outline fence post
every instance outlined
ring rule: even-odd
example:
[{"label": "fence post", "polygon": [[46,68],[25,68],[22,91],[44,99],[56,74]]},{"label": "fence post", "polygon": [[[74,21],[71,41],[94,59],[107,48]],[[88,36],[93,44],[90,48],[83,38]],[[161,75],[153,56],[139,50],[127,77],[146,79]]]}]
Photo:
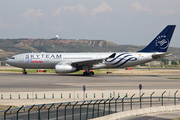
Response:
[{"label": "fence post", "polygon": [[117,101],[120,97],[119,95],[118,98],[115,99],[115,113],[117,113]]},{"label": "fence post", "polygon": [[10,93],[10,99],[12,99],[12,95]]},{"label": "fence post", "polygon": [[66,120],[66,107],[71,103],[69,102],[65,107],[65,112],[64,110],[65,114],[65,120]]},{"label": "fence post", "polygon": [[83,102],[80,106],[80,120],[81,120],[81,106],[87,101],[83,101]]},{"label": "fence post", "polygon": [[25,106],[23,104],[17,111],[17,120],[18,120],[18,114],[20,110]]},{"label": "fence post", "polygon": [[35,98],[37,99],[37,94],[35,94]]},{"label": "fence post", "polygon": [[63,94],[61,92],[61,98],[63,98]]},{"label": "fence post", "polygon": [[94,104],[93,102],[93,109],[92,118],[94,118],[94,106],[98,101],[97,99]]},{"label": "fence post", "polygon": [[87,97],[87,92],[86,94],[86,99]]},{"label": "fence post", "polygon": [[59,107],[64,103],[59,103],[61,104],[57,107],[56,116],[56,120],[58,120],[58,111]]},{"label": "fence post", "polygon": [[174,94],[174,105],[176,105],[176,93],[179,91],[177,90]]},{"label": "fence post", "polygon": [[142,97],[145,93],[143,93],[140,97],[140,108],[142,108],[142,101],[141,103]]},{"label": "fence post", "polygon": [[150,107],[152,107],[152,95],[156,92],[153,92],[150,96]]},{"label": "fence post", "polygon": [[94,99],[96,96],[94,92],[94,94]]},{"label": "fence post", "polygon": [[52,98],[54,98],[54,93],[52,93]]},{"label": "fence post", "polygon": [[4,113],[4,120],[6,120],[6,113],[9,111],[12,106],[10,106]]},{"label": "fence post", "polygon": [[105,114],[105,106],[106,102],[110,99],[108,99],[104,101],[104,106],[103,117]]},{"label": "fence post", "polygon": [[166,91],[165,90],[162,94],[162,107],[163,105],[163,96]]},{"label": "fence post", "polygon": [[3,99],[3,94],[1,94],[1,99]]},{"label": "fence post", "polygon": [[38,120],[41,120],[40,115],[40,111],[45,104],[43,104],[38,110]]},{"label": "fence post", "polygon": [[122,99],[122,111],[124,111],[124,100],[126,96],[126,94]]},{"label": "fence post", "polygon": [[69,98],[71,98],[71,93],[69,93]]},{"label": "fence post", "polygon": [[111,108],[110,103],[114,98],[113,96],[113,98],[109,100],[109,115],[110,113],[110,106]]},{"label": "fence post", "polygon": [[102,103],[100,102],[104,100],[102,98],[98,104],[98,118],[99,116],[99,104]]},{"label": "fence post", "polygon": [[72,120],[74,120],[74,109],[75,105],[79,102],[77,102],[73,105],[72,114]]},{"label": "fence post", "polygon": [[[88,108],[92,101],[92,99],[87,105],[87,111],[86,116],[86,120],[88,119]],[[74,120],[74,119],[73,118],[73,120]]]},{"label": "fence post", "polygon": [[28,120],[30,120],[30,110],[36,105],[31,106],[31,107],[28,111]]},{"label": "fence post", "polygon": [[104,98],[104,93],[102,93],[102,98]]},{"label": "fence post", "polygon": [[131,111],[132,109],[132,98],[133,98],[135,94],[134,93],[131,97],[131,103],[130,107],[131,105]]},{"label": "fence post", "polygon": [[49,120],[49,113],[51,108],[54,104],[54,102],[48,109],[48,120]]}]

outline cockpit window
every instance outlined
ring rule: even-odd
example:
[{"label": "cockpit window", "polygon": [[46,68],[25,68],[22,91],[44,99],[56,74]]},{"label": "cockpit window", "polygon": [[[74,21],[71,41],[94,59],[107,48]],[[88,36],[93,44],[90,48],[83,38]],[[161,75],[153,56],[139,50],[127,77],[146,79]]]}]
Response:
[{"label": "cockpit window", "polygon": [[15,57],[11,57],[11,59],[15,59]]}]

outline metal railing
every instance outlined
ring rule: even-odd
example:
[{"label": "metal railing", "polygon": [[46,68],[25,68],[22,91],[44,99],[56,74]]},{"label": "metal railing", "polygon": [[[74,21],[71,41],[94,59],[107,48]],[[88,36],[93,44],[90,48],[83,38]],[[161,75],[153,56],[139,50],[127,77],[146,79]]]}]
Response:
[{"label": "metal railing", "polygon": [[161,96],[155,97],[151,96],[155,93],[154,92],[148,97],[143,97],[144,93],[139,97],[134,97],[135,93],[129,98],[128,99],[125,95],[123,98],[117,97],[119,98],[104,99],[90,100],[82,101],[64,102],[60,103],[44,104],[28,106],[22,106],[18,108],[11,108],[11,106],[6,110],[0,111],[1,117],[0,115],[0,119],[5,119],[3,120],[9,119],[16,118],[16,120],[21,119],[28,119],[28,120],[32,119],[36,119],[40,120],[45,119],[53,119],[51,118],[58,120],[73,120],[75,119],[84,120],[97,117],[103,116],[114,113],[122,111],[135,109],[151,107],[155,106],[172,105],[180,104],[180,97],[176,97],[177,90],[174,94],[174,97],[165,97],[163,96],[165,92],[166,91],[164,91]]}]

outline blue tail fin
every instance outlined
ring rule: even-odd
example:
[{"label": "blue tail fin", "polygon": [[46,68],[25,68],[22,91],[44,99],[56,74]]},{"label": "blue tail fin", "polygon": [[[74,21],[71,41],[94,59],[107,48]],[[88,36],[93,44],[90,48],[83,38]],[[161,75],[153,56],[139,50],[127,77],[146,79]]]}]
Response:
[{"label": "blue tail fin", "polygon": [[154,39],[150,44],[140,51],[137,52],[166,52],[169,46],[174,30],[176,26],[177,25],[168,25],[161,33],[154,38]]}]

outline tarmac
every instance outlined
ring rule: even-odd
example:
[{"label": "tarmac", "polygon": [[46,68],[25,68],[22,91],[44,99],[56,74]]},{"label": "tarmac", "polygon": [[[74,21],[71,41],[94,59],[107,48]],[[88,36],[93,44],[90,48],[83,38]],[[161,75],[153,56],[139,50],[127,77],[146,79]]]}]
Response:
[{"label": "tarmac", "polygon": [[[21,73],[4,72],[0,71],[0,95],[1,93],[0,105],[12,105],[17,106],[38,104],[51,103],[58,103],[72,101],[83,100],[83,95],[86,96],[84,100],[97,99],[106,99],[120,96],[121,98],[125,96],[130,97],[134,94],[136,95],[133,97],[139,97],[140,94],[145,93],[143,97],[149,97],[152,92],[156,92],[152,96],[160,96],[165,91],[164,97],[169,96],[173,97],[175,92],[180,89],[180,69],[147,69],[129,70],[119,69],[121,70],[112,71],[112,74],[95,74],[94,76],[84,76],[81,74],[63,74],[41,73],[36,73],[24,75]],[[139,119],[171,119],[179,116],[179,112],[175,112],[171,113],[154,114],[146,116],[140,116],[126,119],[130,119],[134,120]],[[1,65],[0,69],[19,69],[21,68],[7,67],[2,67]],[[142,84],[142,91],[139,90],[139,84]],[[86,87],[85,95],[83,89],[83,85],[87,86]],[[180,92],[177,92],[176,97],[180,96]],[[105,73],[108,71],[103,71]]]},{"label": "tarmac", "polygon": [[[152,96],[160,96],[165,90],[166,92],[163,96],[174,96],[174,94],[180,87],[180,77],[179,70],[168,70],[170,69],[164,70],[150,70],[152,74],[145,75],[145,72],[149,73],[149,70],[135,70],[129,71],[122,69],[119,71],[124,74],[117,74],[96,74],[93,76],[84,76],[80,74],[63,74],[41,73],[36,73],[24,75],[21,73],[4,72],[0,72],[0,89],[1,93],[0,105],[13,105],[17,106],[26,105],[38,104],[49,103],[57,103],[70,101],[83,100],[83,94],[86,100],[93,99],[106,99],[114,97],[119,97],[117,96],[123,97],[126,95],[130,98],[134,93],[136,98],[140,94],[145,93],[144,97],[149,97],[152,92],[156,92]],[[1,67],[0,69],[15,69],[12,67],[7,67],[3,68]],[[87,87],[84,95],[83,89],[83,84]],[[142,84],[142,91],[139,90],[139,84]],[[134,73],[129,75],[129,72]],[[180,95],[180,93],[177,93],[177,96]],[[163,74],[168,72],[170,74]],[[139,74],[143,71],[143,74]]]}]

